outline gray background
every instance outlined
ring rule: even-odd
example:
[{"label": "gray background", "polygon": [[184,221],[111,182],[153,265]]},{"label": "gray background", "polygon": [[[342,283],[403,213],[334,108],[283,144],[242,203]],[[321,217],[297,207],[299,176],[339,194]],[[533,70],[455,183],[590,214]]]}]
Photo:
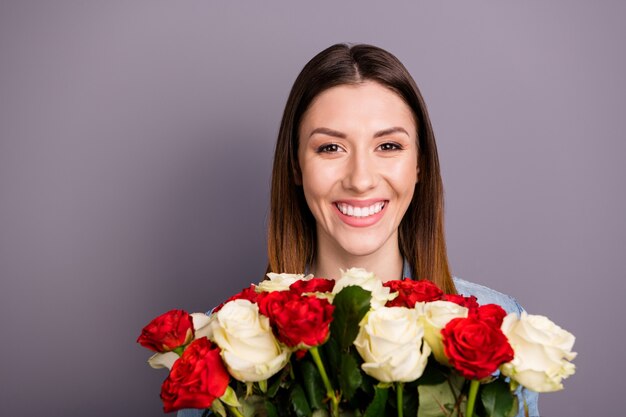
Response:
[{"label": "gray background", "polygon": [[446,190],[447,234],[453,273],[516,296],[531,313],[545,314],[577,335],[578,374],[566,382],[566,391],[541,397],[542,416],[616,415],[625,371],[623,307],[626,236],[624,178],[625,17],[626,7],[622,1],[412,1],[383,5],[358,1],[250,2],[245,7],[219,1],[4,1],[0,3],[0,338],[2,415],[87,416],[161,416],[159,389],[165,374],[144,364],[150,353],[134,343],[141,328],[151,318],[171,308],[203,311],[251,282],[259,280],[265,267],[265,232],[271,159],[280,116],[291,84],[305,62],[323,48],[340,41],[374,43],[395,53],[413,73],[428,103],[438,142]]}]

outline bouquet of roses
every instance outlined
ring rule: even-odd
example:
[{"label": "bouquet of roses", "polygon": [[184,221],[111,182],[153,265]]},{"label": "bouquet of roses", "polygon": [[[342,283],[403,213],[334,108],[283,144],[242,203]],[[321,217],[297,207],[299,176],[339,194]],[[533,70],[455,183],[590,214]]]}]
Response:
[{"label": "bouquet of roses", "polygon": [[562,380],[575,372],[575,366],[570,362],[576,355],[572,350],[575,337],[543,316],[508,314],[497,304],[478,305],[475,297],[445,294],[431,281],[396,280],[383,283],[374,274],[352,267],[337,281],[292,274],[268,274],[268,279],[235,295],[208,314],[174,310],[159,316],[144,328],[137,342],[157,353],[148,360],[151,367],[171,369],[160,390],[165,412],[188,408],[206,409],[205,415],[236,416],[376,416],[387,415],[428,417],[441,416],[515,416],[518,411],[518,393],[522,388],[544,393],[563,389]]}]

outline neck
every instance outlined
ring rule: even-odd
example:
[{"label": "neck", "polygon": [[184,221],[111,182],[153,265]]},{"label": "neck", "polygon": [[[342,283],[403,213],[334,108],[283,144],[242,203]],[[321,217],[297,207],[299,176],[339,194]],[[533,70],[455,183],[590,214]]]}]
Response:
[{"label": "neck", "polygon": [[369,254],[359,255],[350,254],[338,247],[318,242],[316,256],[312,266],[312,273],[317,277],[332,279],[338,279],[341,275],[341,269],[346,270],[353,267],[363,268],[370,272],[372,272],[384,282],[402,278],[403,266],[403,261],[396,238],[373,253]]}]

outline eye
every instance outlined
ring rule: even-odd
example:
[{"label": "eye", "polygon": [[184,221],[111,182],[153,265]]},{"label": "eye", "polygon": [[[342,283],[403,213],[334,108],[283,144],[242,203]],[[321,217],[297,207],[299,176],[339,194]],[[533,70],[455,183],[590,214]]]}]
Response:
[{"label": "eye", "polygon": [[339,145],[334,143],[329,143],[331,144],[324,144],[317,148],[316,152],[319,153],[334,153],[340,151],[340,149]]},{"label": "eye", "polygon": [[379,146],[380,150],[385,151],[403,150],[402,146],[396,143],[391,142],[387,142],[380,145]]}]

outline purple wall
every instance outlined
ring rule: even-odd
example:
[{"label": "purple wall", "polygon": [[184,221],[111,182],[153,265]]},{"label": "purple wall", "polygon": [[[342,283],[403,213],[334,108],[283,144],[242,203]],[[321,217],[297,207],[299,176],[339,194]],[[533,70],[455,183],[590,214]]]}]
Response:
[{"label": "purple wall", "polygon": [[2,415],[91,416],[161,416],[159,386],[165,374],[144,365],[149,353],[134,343],[141,327],[155,315],[174,307],[197,311],[207,309],[231,293],[260,279],[265,266],[265,229],[271,159],[280,116],[290,85],[305,62],[324,47],[339,41],[375,43],[395,53],[413,73],[429,105],[438,141],[446,189],[449,250],[454,273],[516,296],[531,313],[545,314],[577,335],[578,374],[566,382],[566,391],[541,397],[542,416],[613,415],[624,373],[624,326],[616,315],[625,289],[626,205],[623,131],[626,63],[624,48],[626,7],[618,1],[489,2],[485,1],[405,2],[391,6],[326,1],[294,6],[285,1],[239,8],[226,2],[194,1],[14,1],[0,2],[0,309],[2,374]]}]

